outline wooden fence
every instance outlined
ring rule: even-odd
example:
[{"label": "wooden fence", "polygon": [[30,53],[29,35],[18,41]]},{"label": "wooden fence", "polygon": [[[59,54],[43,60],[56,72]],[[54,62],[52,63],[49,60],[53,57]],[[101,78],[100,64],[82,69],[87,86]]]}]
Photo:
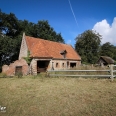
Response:
[{"label": "wooden fence", "polygon": [[[109,66],[109,70],[49,70],[47,71],[47,75],[52,76],[59,76],[72,77],[107,77],[111,78],[112,82],[115,76],[116,78],[116,75],[114,74],[116,71],[114,68],[115,66],[116,68],[116,65],[109,65],[108,68]],[[98,75],[84,75],[72,74],[74,75],[68,74],[53,74],[54,71],[54,73],[57,72],[66,72],[64,73],[69,72],[109,72],[109,74],[107,75],[100,75],[102,74]]]}]

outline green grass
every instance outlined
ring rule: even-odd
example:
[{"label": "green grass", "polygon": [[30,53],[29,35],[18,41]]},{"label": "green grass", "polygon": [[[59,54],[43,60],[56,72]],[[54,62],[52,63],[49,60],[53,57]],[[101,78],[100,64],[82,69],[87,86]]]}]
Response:
[{"label": "green grass", "polygon": [[10,78],[0,78],[0,106],[4,106],[7,107],[6,112],[0,112],[0,116],[115,116],[116,114],[116,79],[112,82],[108,79],[100,79],[94,78],[96,79],[89,78],[85,79],[85,78],[54,78],[47,78],[42,75],[39,78],[38,76],[32,77],[24,77],[20,78],[16,77]]}]

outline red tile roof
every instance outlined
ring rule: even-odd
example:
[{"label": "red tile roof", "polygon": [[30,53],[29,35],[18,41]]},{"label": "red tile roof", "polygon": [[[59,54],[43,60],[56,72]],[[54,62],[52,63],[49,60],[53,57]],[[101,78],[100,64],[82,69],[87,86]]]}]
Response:
[{"label": "red tile roof", "polygon": [[62,54],[61,56],[61,51],[66,50],[67,54],[66,52],[66,59],[70,59],[74,60],[72,59],[77,60],[81,60],[80,56],[79,56],[73,48],[73,47],[69,45],[56,42],[46,40],[38,38],[31,37],[27,36],[25,36],[26,41],[27,45],[28,48],[30,52],[32,57],[40,57],[49,58],[47,57],[52,58],[64,59],[63,58]]}]

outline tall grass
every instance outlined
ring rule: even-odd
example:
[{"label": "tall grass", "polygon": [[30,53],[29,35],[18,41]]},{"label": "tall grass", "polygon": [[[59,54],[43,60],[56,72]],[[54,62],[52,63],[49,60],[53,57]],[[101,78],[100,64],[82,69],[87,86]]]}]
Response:
[{"label": "tall grass", "polygon": [[42,74],[40,78],[39,76],[34,77],[28,76],[29,77],[17,78],[18,77],[10,78],[0,78],[0,106],[4,106],[7,108],[5,112],[0,112],[0,116],[115,116],[116,114],[116,79],[112,82],[111,82],[107,79],[96,79],[86,78],[88,79],[82,78],[61,78],[63,77],[57,78],[45,78]]}]

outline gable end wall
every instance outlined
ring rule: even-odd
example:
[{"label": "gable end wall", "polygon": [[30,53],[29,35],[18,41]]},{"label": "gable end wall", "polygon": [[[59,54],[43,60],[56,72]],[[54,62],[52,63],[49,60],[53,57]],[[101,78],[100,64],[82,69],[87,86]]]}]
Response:
[{"label": "gable end wall", "polygon": [[23,34],[23,38],[22,39],[20,51],[19,56],[19,60],[24,57],[27,57],[27,52],[28,50],[25,38],[25,34]]}]

